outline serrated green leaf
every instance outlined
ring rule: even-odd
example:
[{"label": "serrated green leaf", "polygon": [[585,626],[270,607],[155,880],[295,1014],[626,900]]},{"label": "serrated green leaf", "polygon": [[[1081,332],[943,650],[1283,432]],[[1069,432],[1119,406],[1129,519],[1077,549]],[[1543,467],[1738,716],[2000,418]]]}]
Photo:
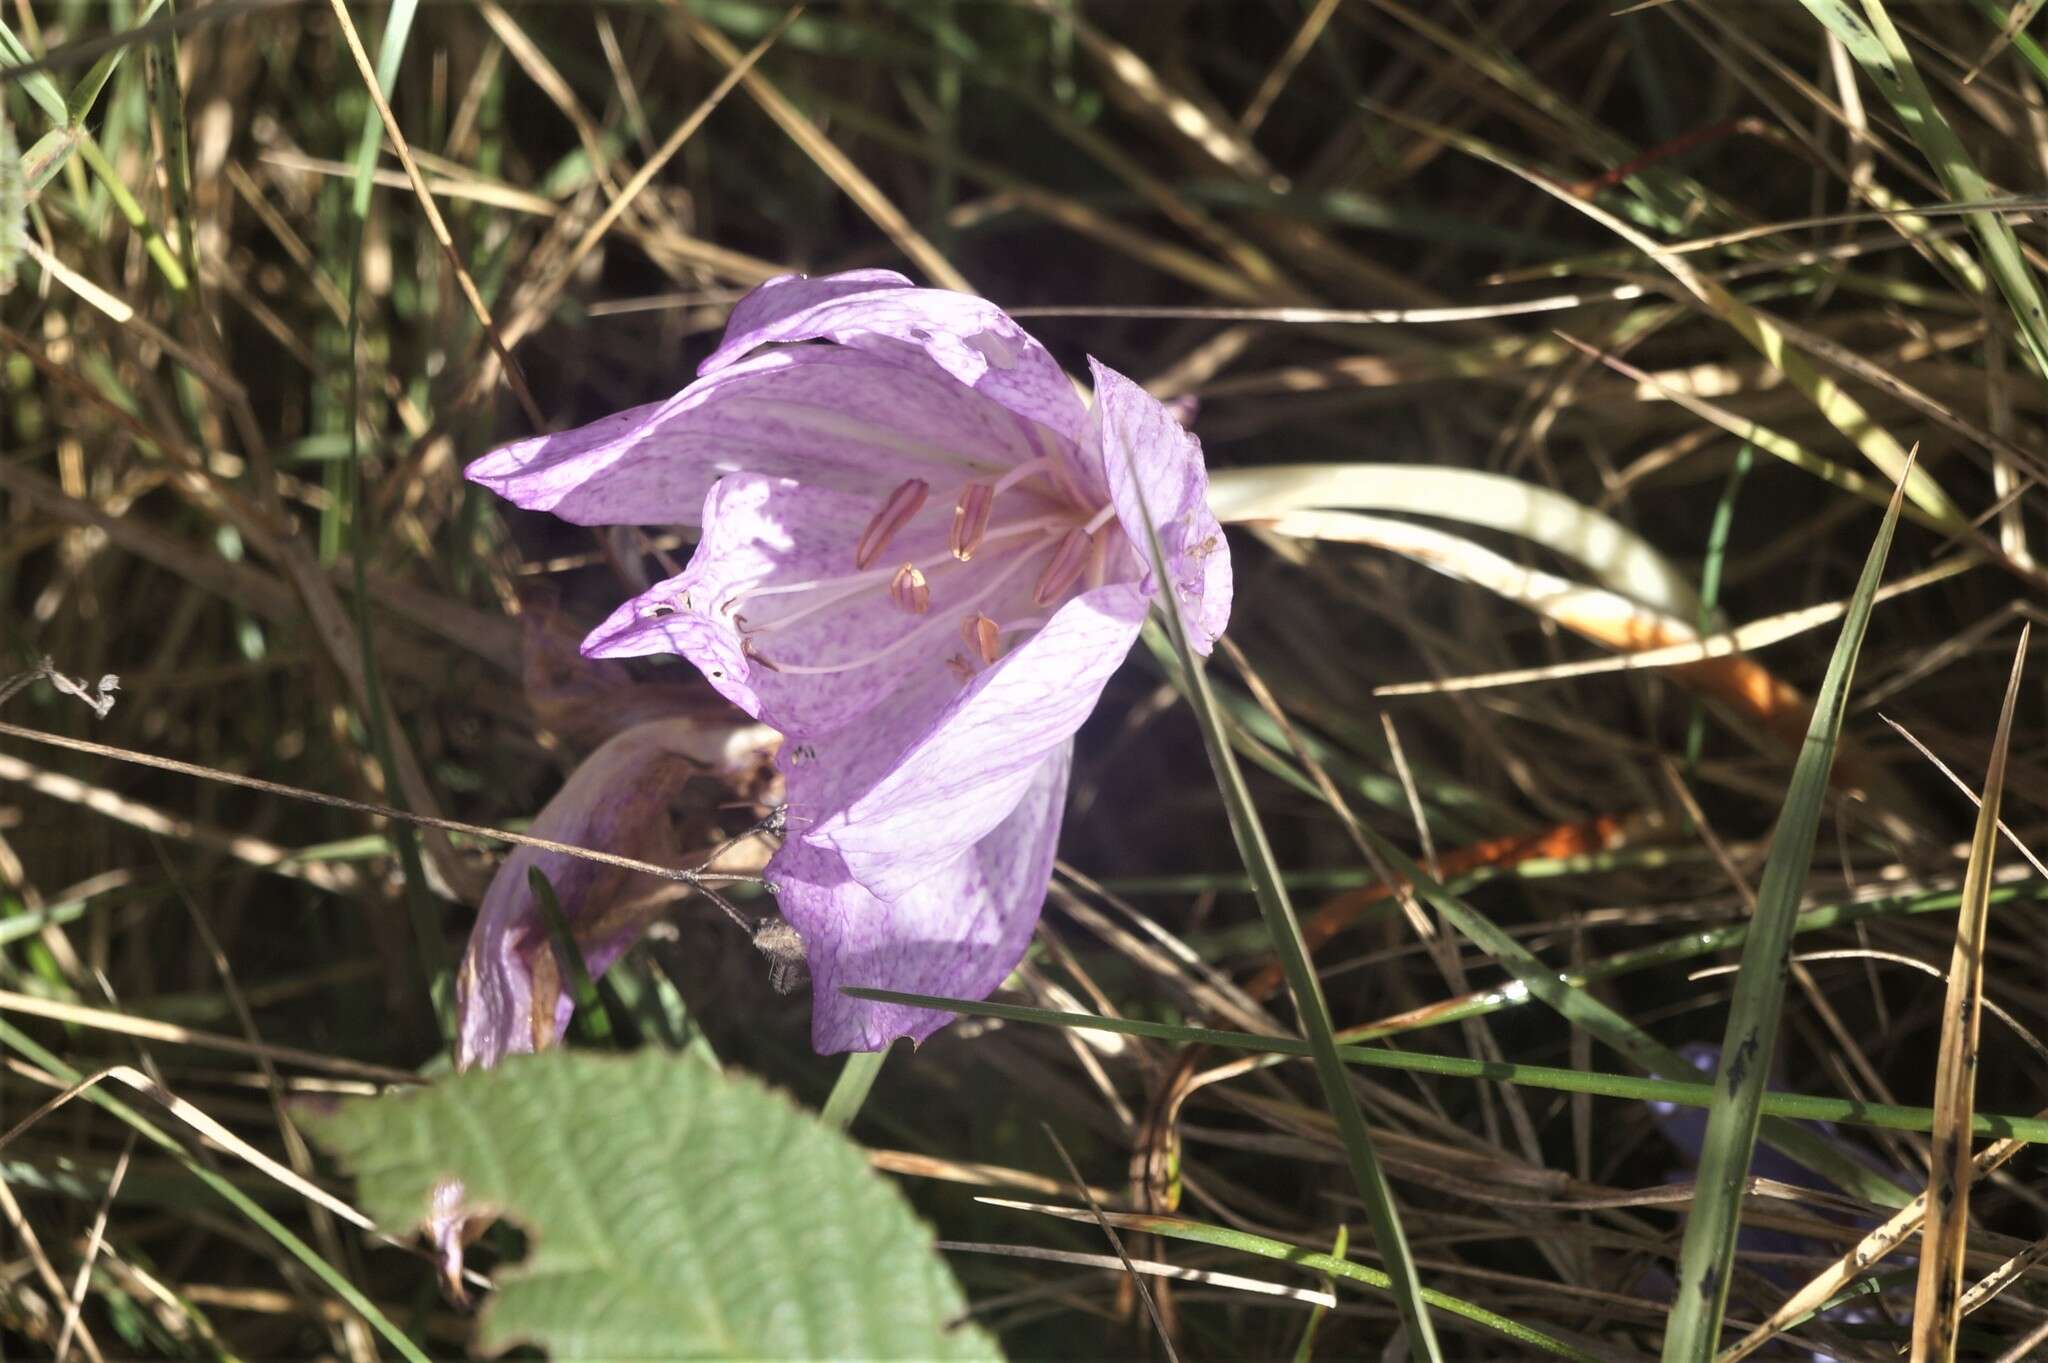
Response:
[{"label": "serrated green leaf", "polygon": [[358,1177],[363,1209],[392,1230],[424,1221],[437,1182],[459,1179],[469,1205],[506,1217],[526,1230],[532,1249],[526,1261],[496,1272],[497,1291],[483,1310],[477,1345],[492,1353],[522,1341],[545,1347],[554,1358],[1001,1358],[993,1341],[976,1327],[945,1328],[965,1310],[957,1284],[933,1251],[931,1234],[851,1144],[752,1078],[719,1074],[691,1058],[658,1052],[616,1057],[555,1051],[456,1076],[419,1091],[351,1101],[334,1114],[307,1117],[309,1132]]}]

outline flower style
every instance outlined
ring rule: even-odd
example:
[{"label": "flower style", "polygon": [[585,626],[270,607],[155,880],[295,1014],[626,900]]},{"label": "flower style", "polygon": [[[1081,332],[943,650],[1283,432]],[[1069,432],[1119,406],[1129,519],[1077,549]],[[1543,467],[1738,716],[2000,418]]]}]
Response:
[{"label": "flower style", "polygon": [[593,659],[668,653],[686,656],[738,708],[782,733],[790,834],[766,870],[783,914],[803,937],[815,986],[814,1043],[821,1052],[886,1047],[896,1036],[928,1037],[949,1015],[844,998],[844,984],[979,998],[994,989],[1022,957],[1049,881],[1076,733],[1161,592],[1146,546],[1148,511],[1163,550],[1163,567],[1195,646],[1205,654],[1229,617],[1230,555],[1211,512],[1199,442],[1134,382],[1090,360],[1096,401],[1086,405],[1047,350],[994,305],[974,296],[920,287],[888,270],[768,281],[736,306],[723,342],[680,394],[570,431],[508,445],[470,466],[467,476],[519,505],[583,524],[701,523],[703,536],[686,570],[619,607],[582,645]]}]

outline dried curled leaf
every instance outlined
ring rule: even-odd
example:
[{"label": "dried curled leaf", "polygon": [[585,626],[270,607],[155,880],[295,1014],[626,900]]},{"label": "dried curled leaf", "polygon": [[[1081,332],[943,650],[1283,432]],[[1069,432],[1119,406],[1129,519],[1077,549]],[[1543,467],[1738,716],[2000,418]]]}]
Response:
[{"label": "dried curled leaf", "polygon": [[[459,1067],[494,1065],[511,1053],[545,1049],[563,1036],[573,1010],[529,876],[537,868],[552,886],[591,974],[600,976],[639,937],[674,887],[616,866],[523,845],[506,857],[485,896],[458,977],[459,1027],[456,1054]],[[695,777],[711,777],[725,789],[722,798],[764,795],[776,736],[763,726],[673,717],[637,725],[605,743],[580,766],[534,821],[532,833],[568,844],[664,864],[679,864],[686,848],[717,840],[715,826],[679,822],[671,803]]]}]

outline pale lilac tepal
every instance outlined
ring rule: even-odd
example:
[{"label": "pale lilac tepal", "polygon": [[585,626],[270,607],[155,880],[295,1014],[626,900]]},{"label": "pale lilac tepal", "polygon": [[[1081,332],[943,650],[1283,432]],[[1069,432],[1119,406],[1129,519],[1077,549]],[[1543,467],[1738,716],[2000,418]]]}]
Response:
[{"label": "pale lilac tepal", "polygon": [[1205,654],[1229,617],[1231,557],[1209,507],[1200,443],[1136,383],[1090,360],[1094,402],[1086,403],[1046,349],[994,305],[971,295],[919,287],[888,270],[770,280],[735,307],[723,343],[680,394],[573,430],[512,444],[471,465],[467,476],[517,504],[583,524],[700,524],[701,540],[685,571],[623,605],[583,643],[588,657],[680,653],[742,710],[782,733],[790,833],[766,871],[782,912],[803,937],[815,985],[814,1042],[820,1051],[882,1048],[898,1036],[928,1037],[947,1015],[845,998],[845,984],[981,999],[1022,957],[1049,883],[1076,732],[1126,655],[1160,589],[1144,546],[1148,510],[1193,644]]}]

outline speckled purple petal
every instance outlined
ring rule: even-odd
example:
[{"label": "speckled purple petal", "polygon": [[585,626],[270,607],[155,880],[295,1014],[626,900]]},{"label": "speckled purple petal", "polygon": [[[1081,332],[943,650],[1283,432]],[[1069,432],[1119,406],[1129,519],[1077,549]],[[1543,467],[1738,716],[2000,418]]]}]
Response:
[{"label": "speckled purple petal", "polygon": [[1063,371],[1042,344],[988,300],[954,291],[914,287],[909,279],[889,271],[873,270],[818,277],[785,276],[765,282],[734,308],[722,345],[700,366],[700,374],[716,373],[762,344],[824,339],[910,363],[922,360],[1071,445],[1083,438],[1087,411]]},{"label": "speckled purple petal", "polygon": [[837,853],[860,884],[882,899],[900,899],[1011,816],[1047,753],[1066,746],[1093,709],[1110,675],[1119,667],[1142,626],[1147,603],[1133,585],[1102,587],[1067,601],[1039,631],[973,681],[871,785],[852,794],[848,803],[799,833],[802,841]]},{"label": "speckled purple petal", "polygon": [[464,476],[529,510],[547,511],[578,524],[692,524],[713,481],[735,471],[799,478],[810,484],[847,491],[890,487],[910,477],[924,478],[941,490],[996,476],[1042,452],[1006,407],[928,367],[909,368],[872,353],[837,347],[777,347],[699,380],[667,400],[636,407],[573,430],[514,442],[470,464]]},{"label": "speckled purple petal", "polygon": [[[556,969],[544,914],[532,894],[529,871],[536,866],[547,876],[592,975],[602,974],[638,937],[648,920],[632,904],[658,884],[623,868],[521,845],[505,858],[484,897],[458,976],[457,1067],[492,1066],[509,1054],[529,1052],[559,1040],[573,1014],[573,1002],[555,976]],[[534,836],[654,862],[673,856],[666,803],[691,777],[710,770],[736,776],[765,763],[778,737],[762,726],[706,725],[694,719],[667,719],[638,725],[606,742],[579,766],[531,825]],[[536,1015],[536,972],[548,1004]]]},{"label": "speckled purple petal", "polygon": [[846,271],[822,276],[810,276],[794,273],[773,277],[754,287],[734,305],[727,319],[722,345],[704,364],[699,372],[708,372],[730,362],[727,352],[739,353],[772,339],[793,317],[839,299],[884,291],[916,288],[914,281],[897,271],[877,268]]},{"label": "speckled purple petal", "polygon": [[984,999],[1020,961],[1039,916],[1052,870],[1071,762],[1071,743],[1062,743],[1041,758],[1008,816],[978,842],[893,899],[880,899],[854,881],[838,854],[792,837],[770,863],[766,875],[777,889],[779,909],[804,938],[814,985],[813,1044],[820,1053],[883,1049],[900,1036],[920,1042],[951,1020],[952,1014],[846,998],[840,987],[854,985],[964,998]]},{"label": "speckled purple petal", "polygon": [[[1002,552],[1002,527],[1029,521],[1049,508],[1026,488],[1005,495],[1001,516],[974,560],[960,563],[945,548],[951,507],[937,500],[889,543],[888,551],[864,572],[854,567],[854,549],[884,498],[836,491],[785,479],[742,474],[721,479],[712,489],[703,511],[706,532],[685,571],[621,606],[584,641],[585,655],[604,658],[675,652],[693,661],[720,692],[749,714],[797,738],[828,734],[885,705],[901,708],[900,694],[946,672],[949,658],[959,654],[958,620],[975,609],[1002,610],[1028,598],[1036,561]],[[889,579],[905,561],[920,563],[926,574],[931,608],[923,615],[910,614],[892,602]],[[852,577],[854,581],[798,592],[773,589]],[[800,671],[862,659],[865,665],[822,674]]]},{"label": "speckled purple petal", "polygon": [[1096,393],[1087,452],[1098,453],[1120,526],[1146,571],[1146,588],[1153,591],[1144,510],[1149,511],[1194,649],[1206,656],[1227,624],[1233,593],[1230,554],[1220,526],[1208,506],[1206,472],[1199,441],[1159,402],[1133,381],[1090,358]]},{"label": "speckled purple petal", "polygon": [[[1074,736],[1129,650],[1161,585],[1173,593],[1203,653],[1229,618],[1230,554],[1208,505],[1200,444],[1135,383],[1096,364],[1096,405],[1087,408],[1045,348],[990,302],[915,285],[892,271],[772,279],[734,308],[724,342],[683,393],[579,430],[510,445],[472,466],[469,476],[521,505],[589,524],[702,523],[706,532],[686,571],[622,606],[583,643],[591,658],[675,652],[691,659],[725,697],[783,732],[790,833],[771,870],[818,979],[818,1048],[870,1048],[937,1029],[944,1015],[850,1003],[836,992],[846,982],[983,997],[1021,955],[1048,882]],[[480,922],[463,975],[465,1055],[491,1056],[552,1041],[568,1018],[558,995],[536,1021],[535,962],[553,963],[524,884],[527,865],[546,865],[580,896],[589,868],[518,854],[508,860]],[[622,760],[595,760],[597,789],[557,797],[592,842],[629,838],[630,812],[662,778]],[[946,541],[956,502],[969,483],[1003,483],[992,524],[962,564]],[[926,504],[859,568],[855,551],[885,505],[916,505],[909,478],[928,484]],[[638,927],[597,921],[585,950],[607,965]],[[1149,509],[1164,551],[1164,585],[1153,579],[1142,507]],[[889,581],[907,561],[924,574],[918,595],[890,596]],[[1091,542],[1074,532],[1108,507],[1115,517]]]}]

